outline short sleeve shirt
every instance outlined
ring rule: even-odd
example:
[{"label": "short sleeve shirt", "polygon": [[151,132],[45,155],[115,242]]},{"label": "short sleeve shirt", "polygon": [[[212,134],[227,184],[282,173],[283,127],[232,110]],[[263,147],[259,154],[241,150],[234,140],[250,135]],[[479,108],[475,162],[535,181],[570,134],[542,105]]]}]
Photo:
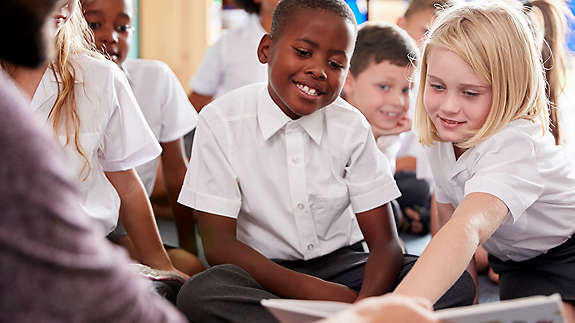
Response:
[{"label": "short sleeve shirt", "polygon": [[[168,65],[160,61],[140,59],[128,59],[123,66],[127,75],[132,89],[144,116],[156,139],[161,143],[169,142],[180,138],[195,128],[197,123],[197,112],[190,103],[185,92],[177,78]],[[153,190],[159,158],[155,159],[136,168],[136,169],[149,195]]]},{"label": "short sleeve shirt", "polygon": [[509,209],[509,213],[495,233],[483,244],[487,251],[502,260],[524,261],[543,253],[567,240],[575,230],[575,167],[569,160],[561,147],[555,145],[551,134],[543,135],[542,128],[539,124],[522,119],[513,121],[499,132],[464,152],[456,161],[452,143],[437,142],[427,151],[436,185],[436,198],[439,203],[451,204],[455,209],[466,196],[474,192],[482,192],[496,196],[506,204]]},{"label": "short sleeve shirt", "polygon": [[[120,199],[115,189],[106,177],[104,172],[121,171],[134,168],[155,158],[160,154],[161,148],[147,124],[134,97],[127,80],[122,71],[112,62],[82,55],[72,57],[76,76],[75,93],[78,115],[80,120],[79,141],[81,148],[90,164],[88,168],[86,161],[78,152],[73,142],[66,144],[66,134],[64,128],[59,129],[58,135],[60,142],[65,148],[70,167],[77,176],[80,188],[83,211],[90,216],[98,220],[106,233],[111,232],[117,224],[120,204]],[[57,97],[59,81],[48,67],[34,95],[31,106],[40,118],[52,128],[52,118],[51,111]]]},{"label": "short sleeve shirt", "polygon": [[261,64],[257,56],[257,50],[259,43],[265,32],[261,25],[258,14],[251,14],[245,19],[244,23],[230,30],[224,32],[220,38],[213,45],[208,48],[200,65],[194,76],[190,82],[190,88],[196,93],[209,96],[218,97],[234,89],[250,84],[258,82],[263,82],[267,80],[267,65]]},{"label": "short sleeve shirt", "polygon": [[270,259],[294,260],[315,258],[356,242],[363,238],[354,214],[372,209],[400,196],[387,160],[377,147],[368,123],[361,113],[340,98],[331,104],[309,115],[293,120],[286,116],[270,97],[265,82],[244,87],[223,96],[204,108],[200,114],[192,151],[191,161],[178,202],[198,210],[237,219],[237,238]]}]

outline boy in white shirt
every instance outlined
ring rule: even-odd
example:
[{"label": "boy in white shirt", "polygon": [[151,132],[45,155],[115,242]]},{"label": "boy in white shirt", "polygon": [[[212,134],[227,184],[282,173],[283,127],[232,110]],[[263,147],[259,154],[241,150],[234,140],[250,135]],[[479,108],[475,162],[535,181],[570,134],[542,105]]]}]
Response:
[{"label": "boy in white shirt", "polygon": [[[269,83],[247,86],[232,92],[209,105],[200,113],[191,162],[178,202],[195,209],[208,261],[215,266],[195,276],[184,285],[178,296],[178,306],[191,321],[210,322],[220,319],[231,321],[267,322],[274,319],[259,303],[262,298],[284,298],[330,300],[349,302],[390,291],[397,282],[404,258],[393,220],[386,204],[400,195],[386,159],[378,150],[369,125],[362,114],[339,97],[347,73],[356,35],[355,17],[343,0],[283,0],[276,8],[270,34],[263,37],[258,49],[259,61],[268,64]],[[456,296],[445,302],[450,305],[466,303]],[[459,288],[466,284],[473,290],[471,279],[465,276]],[[371,249],[369,254],[363,248],[363,239]]]},{"label": "boy in white shirt", "polygon": [[[411,120],[408,115],[414,66],[418,53],[417,45],[405,31],[392,24],[372,23],[365,23],[360,28],[357,39],[349,73],[346,80],[344,90],[346,100],[361,111],[366,117],[372,128],[378,147],[389,159],[393,170],[395,170],[397,155],[403,143],[402,139],[411,128]],[[395,175],[398,187],[402,193],[401,197],[397,199],[398,206],[394,211],[400,230],[424,235],[429,232],[429,211],[431,198],[429,184],[424,180],[415,178],[415,171],[402,170]]]},{"label": "boy in white shirt", "polygon": [[190,82],[189,100],[198,111],[214,99],[235,89],[252,83],[263,82],[267,80],[267,71],[264,65],[259,63],[256,50],[262,36],[269,32],[274,8],[279,0],[236,0],[235,2],[239,8],[245,10],[248,14],[242,24],[224,32],[215,43],[208,48],[197,71]]}]

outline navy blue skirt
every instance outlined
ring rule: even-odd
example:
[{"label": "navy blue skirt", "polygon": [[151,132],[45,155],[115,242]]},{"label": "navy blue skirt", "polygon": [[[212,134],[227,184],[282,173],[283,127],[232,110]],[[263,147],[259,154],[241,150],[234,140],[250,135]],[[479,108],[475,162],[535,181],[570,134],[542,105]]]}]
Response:
[{"label": "navy blue skirt", "polygon": [[554,293],[559,293],[563,301],[575,303],[575,235],[569,239],[569,240],[545,253],[531,259],[519,262],[509,261],[502,261],[493,256],[489,255],[489,263],[495,272],[500,275],[500,299],[503,300],[538,295],[550,295]]}]

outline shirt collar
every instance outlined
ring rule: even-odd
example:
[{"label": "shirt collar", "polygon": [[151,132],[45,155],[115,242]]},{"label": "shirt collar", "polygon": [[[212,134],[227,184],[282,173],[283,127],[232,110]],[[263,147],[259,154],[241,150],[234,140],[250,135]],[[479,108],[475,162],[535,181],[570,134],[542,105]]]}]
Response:
[{"label": "shirt collar", "polygon": [[257,113],[258,123],[263,136],[264,140],[268,140],[270,138],[288,123],[295,123],[300,125],[308,134],[316,144],[320,144],[322,138],[324,125],[324,108],[320,109],[309,115],[303,116],[296,120],[293,120],[286,115],[285,114],[272,99],[268,91],[268,87],[266,85],[259,94],[257,106]]}]

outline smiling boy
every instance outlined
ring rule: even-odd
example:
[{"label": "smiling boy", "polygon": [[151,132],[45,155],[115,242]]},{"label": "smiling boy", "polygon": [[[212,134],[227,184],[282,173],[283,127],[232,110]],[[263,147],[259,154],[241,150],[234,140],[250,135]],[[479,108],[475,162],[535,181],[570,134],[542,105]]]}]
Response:
[{"label": "smiling boy", "polygon": [[[399,196],[388,162],[379,151],[368,123],[361,113],[339,97],[345,80],[353,51],[356,34],[355,18],[343,0],[282,0],[276,8],[270,34],[263,36],[258,48],[260,62],[268,65],[268,83],[250,85],[234,91],[216,100],[201,110],[189,169],[178,202],[195,209],[208,261],[213,267],[195,276],[184,285],[178,297],[178,306],[192,322],[269,322],[275,320],[260,304],[260,299],[277,297],[351,302],[390,291],[395,284],[403,261],[403,256],[392,216],[386,204]],[[367,242],[369,253],[363,248]]]}]

